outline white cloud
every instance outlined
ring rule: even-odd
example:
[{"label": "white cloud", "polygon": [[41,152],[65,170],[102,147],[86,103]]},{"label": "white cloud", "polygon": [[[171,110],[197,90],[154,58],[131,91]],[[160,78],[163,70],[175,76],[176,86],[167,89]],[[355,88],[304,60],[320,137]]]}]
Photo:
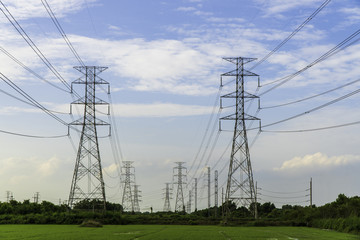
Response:
[{"label": "white cloud", "polygon": [[180,11],[189,12],[190,11],[194,11],[197,9],[193,7],[179,7],[175,10]]},{"label": "white cloud", "polygon": [[[45,9],[41,1],[35,0],[18,0],[14,1],[4,1],[4,4],[12,14],[17,20],[22,20],[37,17],[48,17],[48,14]],[[69,13],[74,13],[80,10],[86,6],[86,4],[93,3],[98,0],[52,0],[48,2],[56,17],[63,17]]]},{"label": "white cloud", "polygon": [[341,23],[341,25],[346,26],[354,24],[358,24],[360,20],[360,8],[358,7],[354,7],[350,8],[342,8],[338,10],[340,12],[346,15],[346,17],[348,20],[347,22]]},{"label": "white cloud", "polygon": [[275,168],[274,170],[280,171],[291,170],[304,169],[322,168],[327,167],[331,167],[347,165],[354,162],[359,162],[360,160],[360,156],[349,155],[345,155],[329,157],[325,154],[319,152],[311,155],[306,155],[303,157],[294,157],[293,159],[283,162],[282,166],[279,168]]},{"label": "white cloud", "polygon": [[57,169],[59,165],[60,160],[56,157],[53,157],[44,162],[39,164],[38,170],[42,176],[46,177],[49,176],[53,175]]},{"label": "white cloud", "polygon": [[296,0],[289,0],[285,1],[281,0],[255,0],[262,6],[263,10],[266,14],[265,16],[268,16],[280,14],[291,10],[300,7],[302,8],[310,6],[317,6],[323,0],[304,0],[300,1]]},{"label": "white cloud", "polygon": [[228,22],[242,23],[246,22],[246,20],[242,18],[226,18],[214,17],[210,17],[206,19],[207,21],[217,23],[230,23]]},{"label": "white cloud", "polygon": [[118,172],[119,166],[120,165],[113,163],[112,164],[108,166],[103,168],[103,169],[106,173],[111,174],[115,173],[117,170]]}]

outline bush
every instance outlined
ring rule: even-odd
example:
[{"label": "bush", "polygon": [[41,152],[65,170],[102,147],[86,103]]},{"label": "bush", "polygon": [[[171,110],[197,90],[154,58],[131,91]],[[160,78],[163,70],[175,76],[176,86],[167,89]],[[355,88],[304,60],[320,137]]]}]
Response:
[{"label": "bush", "polygon": [[94,220],[85,220],[85,222],[84,220],[80,226],[81,227],[103,227],[101,223]]}]

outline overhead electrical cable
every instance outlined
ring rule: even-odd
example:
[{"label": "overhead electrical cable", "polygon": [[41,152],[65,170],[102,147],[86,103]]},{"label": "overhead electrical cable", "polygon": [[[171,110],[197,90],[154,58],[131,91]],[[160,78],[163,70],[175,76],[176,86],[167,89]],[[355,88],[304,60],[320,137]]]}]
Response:
[{"label": "overhead electrical cable", "polygon": [[269,197],[271,198],[286,199],[293,199],[304,198],[308,196],[309,195],[295,196],[288,196],[290,197],[284,196],[273,196],[260,193],[258,193],[258,195],[263,196]]},{"label": "overhead electrical cable", "polygon": [[296,118],[310,113],[321,109],[338,102],[354,95],[360,92],[360,88],[356,90],[351,92],[347,94],[337,98],[331,101],[316,107],[311,109],[307,111],[293,116],[279,121],[264,125],[261,127],[267,127],[271,126],[288,121]]},{"label": "overhead electrical cable", "polygon": [[207,123],[205,131],[200,144],[199,148],[189,169],[188,172],[191,172],[197,160],[205,142],[206,138],[208,134],[209,129],[215,115],[216,108],[218,104],[218,100],[221,93],[222,88],[221,85],[217,93],[213,107],[208,123]]},{"label": "overhead electrical cable", "polygon": [[356,79],[358,80],[352,81],[350,82],[332,89],[326,91],[321,93],[317,94],[301,99],[285,103],[271,106],[260,107],[260,109],[267,109],[280,107],[289,105],[301,102],[318,97],[326,94],[337,90],[351,85],[356,83],[360,81],[360,79]]},{"label": "overhead electrical cable", "polygon": [[282,78],[269,83],[263,84],[262,87],[266,85],[272,84],[278,82],[280,82],[279,83],[272,87],[259,94],[258,96],[261,96],[268,93],[273,90],[279,87],[302,73],[315,65],[325,60],[343,50],[360,40],[356,38],[353,42],[352,40],[360,34],[360,29],[359,29],[344,40],[340,43],[318,58],[314,61],[303,68],[294,73]]},{"label": "overhead electrical cable", "polygon": [[8,20],[13,26],[16,30],[23,38],[26,42],[38,56],[42,61],[50,70],[71,93],[71,87],[55,68],[44,55],[32,40],[21,26],[14,17],[8,9],[3,3],[1,0],[0,1],[1,6],[2,4],[2,8],[0,5],[0,9]]},{"label": "overhead electrical cable", "polygon": [[332,129],[344,127],[351,126],[355,125],[360,124],[360,121],[354,121],[356,122],[352,122],[338,125],[324,127],[308,129],[290,130],[261,130],[262,132],[277,133],[292,133],[309,132],[318,131]]},{"label": "overhead electrical cable", "polygon": [[310,189],[303,190],[287,192],[271,191],[261,188],[258,188],[259,190],[275,194],[296,194],[306,192],[310,190]]},{"label": "overhead electrical cable", "polygon": [[[9,93],[5,91],[0,89],[0,92],[4,93],[6,95],[15,99],[31,106],[37,107],[37,106],[30,102],[24,100]],[[70,113],[56,111],[48,109],[50,112],[60,114],[68,114]]]},{"label": "overhead electrical cable", "polygon": [[3,74],[0,71],[0,78],[8,85],[21,95],[35,106],[43,111],[51,117],[53,118],[62,124],[66,126],[70,126],[66,122],[57,116],[49,110],[34,99],[19,87],[12,81]]},{"label": "overhead electrical cable", "polygon": [[331,0],[325,0],[320,6],[301,24],[285,39],[279,44],[270,52],[264,57],[250,68],[249,71],[250,71],[258,66],[265,61],[272,55],[277,51],[285,44],[295,35],[308,23],[325,7],[329,4]]},{"label": "overhead electrical cable", "polygon": [[58,21],[55,15],[47,1],[48,0],[41,0],[43,5],[45,8],[54,24],[62,36],[68,46],[73,54],[80,64],[81,66],[85,66],[85,65],[81,58],[75,49],[64,31],[62,27]]},{"label": "overhead electrical cable", "polygon": [[13,132],[2,130],[0,130],[1,133],[12,135],[24,137],[33,138],[41,138],[45,139],[46,137],[46,139],[53,138],[60,138],[68,136],[68,134],[64,135],[45,136],[33,135],[19,133]]},{"label": "overhead electrical cable", "polygon": [[62,88],[47,80],[31,69],[24,64],[20,61],[17,59],[6,50],[2,47],[0,45],[0,51],[1,51],[15,62],[29,72],[39,79],[47,83],[56,88],[65,92],[69,93],[70,92]]},{"label": "overhead electrical cable", "polygon": [[[212,141],[213,135],[217,126],[217,122],[215,120],[209,137],[206,145],[202,153],[199,164],[198,164],[196,169],[193,173],[191,178],[189,179],[194,179],[195,177],[195,176],[202,165],[202,163],[205,158],[206,153],[209,148],[210,145]],[[218,119],[221,112],[221,109],[219,109],[216,119]],[[217,131],[217,135],[215,141],[213,142],[217,142],[218,136],[220,132],[221,131]],[[205,168],[205,165],[204,166]],[[188,184],[189,186],[189,183]]]}]

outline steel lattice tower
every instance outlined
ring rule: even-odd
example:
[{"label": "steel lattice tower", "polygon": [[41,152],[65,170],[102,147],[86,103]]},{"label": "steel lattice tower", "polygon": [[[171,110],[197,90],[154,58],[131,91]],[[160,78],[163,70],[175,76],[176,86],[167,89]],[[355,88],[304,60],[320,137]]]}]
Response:
[{"label": "steel lattice tower", "polygon": [[131,186],[133,185],[131,184],[135,184],[134,179],[134,174],[132,170],[135,170],[132,166],[133,161],[123,161],[122,174],[123,178],[122,182],[124,185],[122,200],[122,205],[124,210],[134,212],[134,199]]},{"label": "steel lattice tower", "polygon": [[189,196],[187,197],[189,197],[187,205],[187,211],[185,212],[190,213],[191,213],[191,209],[192,201],[191,200],[192,196],[192,192],[193,191],[189,190]]},{"label": "steel lattice tower", "polygon": [[[221,77],[235,77],[235,81],[236,87],[234,92],[221,96],[221,108],[222,106],[222,100],[226,98],[231,98],[235,99],[235,107],[236,105],[235,113],[222,118],[220,120],[235,120],[233,138],[226,189],[225,200],[228,204],[231,201],[238,205],[249,207],[251,203],[255,203],[255,193],[253,177],[246,128],[246,120],[259,120],[258,118],[248,115],[245,111],[245,100],[251,98],[258,98],[257,96],[247,93],[244,88],[244,78],[248,76],[259,76],[244,69],[245,64],[255,60],[254,58],[246,58],[239,57],[235,58],[223,58],[227,61],[236,65],[236,69],[221,75]],[[229,214],[229,209],[226,210]]]},{"label": "steel lattice tower", "polygon": [[183,171],[186,171],[186,168],[182,165],[186,162],[176,162],[177,165],[178,166],[173,168],[174,173],[173,177],[177,179],[177,182],[174,183],[177,184],[177,189],[175,207],[175,212],[180,212],[185,210],[184,198],[183,189],[183,185],[187,183],[185,182],[186,178],[186,174],[183,173]]},{"label": "steel lattice tower", "polygon": [[210,201],[211,193],[211,181],[210,176],[211,178],[210,171],[210,167],[207,167],[207,180],[208,196],[208,209],[210,209],[211,205],[211,199]]},{"label": "steel lattice tower", "polygon": [[194,197],[195,211],[197,211],[197,178],[194,178]]},{"label": "steel lattice tower", "polygon": [[218,172],[216,169],[214,175],[215,175],[214,180],[214,194],[215,200],[214,198],[215,212],[215,217],[217,216],[218,202]]},{"label": "steel lattice tower", "polygon": [[85,84],[85,96],[71,103],[84,105],[84,117],[69,124],[82,126],[82,128],[75,166],[68,203],[71,209],[77,202],[84,200],[99,200],[103,205],[104,210],[106,201],[104,182],[102,172],[101,161],[98,142],[97,129],[96,127],[100,125],[109,125],[109,124],[97,118],[95,114],[96,110],[96,105],[107,105],[109,104],[95,96],[96,90],[96,86],[102,84],[109,84],[109,83],[97,76],[106,69],[108,67],[84,66],[73,67],[84,75],[83,76],[72,82],[71,89],[74,84]]},{"label": "steel lattice tower", "polygon": [[171,211],[170,202],[171,197],[170,188],[170,183],[166,183],[165,194],[165,199],[163,211],[165,212],[169,212]]},{"label": "steel lattice tower", "polygon": [[215,208],[219,207],[218,206],[218,172],[219,171],[215,170],[215,174],[213,175],[215,175],[214,184],[214,192],[215,198],[214,200]]},{"label": "steel lattice tower", "polygon": [[134,185],[134,212],[140,212],[140,207],[139,202],[142,200],[138,199],[142,196],[138,193],[142,193],[141,192],[139,189],[139,185]]}]

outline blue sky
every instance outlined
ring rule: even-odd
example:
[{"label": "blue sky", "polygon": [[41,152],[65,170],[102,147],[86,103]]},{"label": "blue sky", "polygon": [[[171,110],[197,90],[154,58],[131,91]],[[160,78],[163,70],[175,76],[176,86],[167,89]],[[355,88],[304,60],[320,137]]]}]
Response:
[{"label": "blue sky", "polygon": [[[47,0],[67,35],[86,65],[109,66],[101,76],[111,84],[114,113],[124,160],[133,161],[136,169],[136,181],[142,191],[141,209],[146,210],[151,206],[160,211],[164,204],[162,190],[172,179],[174,162],[184,161],[189,169],[198,151],[219,92],[220,74],[232,70],[233,66],[221,58],[242,56],[261,59],[282,41],[314,12],[324,1],[311,0],[301,1],[261,0],[245,1],[225,0],[142,1]],[[262,191],[261,201],[274,201],[279,207],[283,203],[307,204],[307,198],[271,198],[269,192],[289,192],[307,190],[311,176],[314,182],[314,203],[320,205],[334,200],[338,194],[359,195],[357,184],[360,165],[359,125],[348,127],[302,133],[261,132],[250,150],[255,180]],[[68,198],[76,154],[68,138],[52,139],[37,139],[1,134],[0,177],[0,200],[5,201],[6,191],[11,190],[17,200],[30,199],[35,192],[40,192],[42,200],[57,202]],[[266,61],[252,70],[260,76],[262,85],[266,84],[302,69],[358,30],[360,21],[360,3],[354,0],[332,1],[293,38]],[[359,79],[360,45],[356,43],[309,69],[280,87],[261,96],[261,107],[272,106],[308,97]],[[72,67],[79,64],[49,18],[40,0],[2,1],[35,43],[68,83],[80,76]],[[25,134],[46,136],[67,134],[67,128],[37,109],[1,93],[0,98],[1,130]],[[23,90],[50,109],[68,113],[72,99],[70,95],[36,78],[0,51],[1,72],[20,86]],[[262,129],[275,131],[308,129],[338,125],[360,120],[358,106],[359,96],[355,95],[342,101],[301,117]],[[1,13],[0,18],[0,46],[41,76],[59,87],[64,87],[46,67]],[[216,110],[205,143],[213,133],[208,149],[203,146],[200,153],[204,160],[197,159],[188,178],[202,176],[203,168],[208,165],[219,172],[219,185],[223,186],[226,180],[229,151],[220,159],[232,137],[230,132],[221,132],[210,157],[210,149],[217,134]],[[302,113],[356,90],[359,86],[359,82],[310,100],[278,108],[262,109],[258,115],[264,125]],[[121,202],[121,191],[118,187],[117,168],[108,138],[103,138],[100,143],[108,200],[115,202]],[[246,84],[247,91],[254,92],[257,84],[252,78]],[[230,83],[221,89],[221,95],[231,92],[234,87]],[[0,90],[16,95],[5,83],[1,81]],[[202,196],[198,208],[207,207],[205,191]],[[73,120],[68,114],[59,114],[67,123]],[[249,142],[253,141],[257,130],[249,131]],[[231,107],[222,110],[220,116],[232,113]],[[72,138],[77,148],[78,136],[72,131]],[[248,113],[255,114],[257,104],[253,104]],[[274,85],[260,87],[260,94]],[[98,96],[108,101],[108,97],[100,91]],[[206,182],[200,178],[199,187],[204,188]],[[106,135],[106,130],[102,129],[99,134]],[[174,199],[170,205],[174,209]]]}]

